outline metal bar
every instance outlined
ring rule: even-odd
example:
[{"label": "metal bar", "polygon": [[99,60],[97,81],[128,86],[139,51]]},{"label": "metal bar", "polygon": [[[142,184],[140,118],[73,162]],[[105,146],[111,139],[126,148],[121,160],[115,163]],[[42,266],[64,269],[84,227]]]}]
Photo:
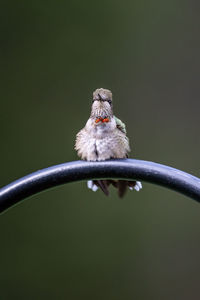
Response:
[{"label": "metal bar", "polygon": [[69,162],[57,165],[35,172],[17,180],[0,189],[0,212],[1,212],[14,205],[24,199],[39,192],[58,185],[71,182],[83,180],[113,178],[144,181],[160,185],[171,189],[181,193],[199,202],[200,202],[200,179],[192,175],[170,167],[152,162],[132,159],[116,159],[114,160],[110,160],[98,162],[78,161]]}]

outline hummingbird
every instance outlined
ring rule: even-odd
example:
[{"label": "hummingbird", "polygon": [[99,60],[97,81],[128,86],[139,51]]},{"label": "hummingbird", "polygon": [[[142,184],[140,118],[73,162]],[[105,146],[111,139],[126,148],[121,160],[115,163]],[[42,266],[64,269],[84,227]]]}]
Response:
[{"label": "hummingbird", "polygon": [[[126,127],[124,123],[113,114],[112,92],[109,89],[99,88],[93,92],[93,97],[90,116],[84,128],[80,130],[76,136],[75,149],[78,153],[78,155],[81,159],[89,161],[102,161],[112,159],[127,158],[130,151],[129,140],[126,134]],[[105,195],[109,196],[109,185],[112,185],[117,188],[119,197],[123,197],[128,187],[131,191],[134,188],[137,192],[143,187],[140,181],[116,180],[108,179],[110,180],[89,180],[87,183],[88,188],[95,192],[99,188],[103,191]]]}]

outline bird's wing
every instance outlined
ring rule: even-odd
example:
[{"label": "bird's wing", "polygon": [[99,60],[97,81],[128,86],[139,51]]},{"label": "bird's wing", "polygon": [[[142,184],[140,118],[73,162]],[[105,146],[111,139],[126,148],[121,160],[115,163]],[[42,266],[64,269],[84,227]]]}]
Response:
[{"label": "bird's wing", "polygon": [[115,116],[114,117],[114,118],[116,122],[117,128],[125,134],[126,134],[126,127],[124,123],[119,119]]}]

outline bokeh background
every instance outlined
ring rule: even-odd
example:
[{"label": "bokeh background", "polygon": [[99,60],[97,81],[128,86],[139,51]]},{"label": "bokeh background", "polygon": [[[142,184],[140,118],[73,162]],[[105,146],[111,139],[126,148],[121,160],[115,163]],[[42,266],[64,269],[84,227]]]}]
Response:
[{"label": "bokeh background", "polygon": [[[199,82],[200,74],[200,38],[199,31],[200,21],[197,1],[162,0],[106,1],[45,1],[41,0],[27,1],[2,0],[0,4],[0,56],[1,60],[0,119],[1,126],[0,167],[0,182],[1,186],[32,172],[52,165],[78,159],[74,150],[75,135],[84,125],[89,115],[93,90],[100,87],[109,88],[113,93],[115,114],[126,123],[132,150],[131,157],[163,163],[200,176],[199,102],[200,92]],[[36,195],[9,210],[0,216],[0,296],[1,300],[20,299],[154,299],[199,299],[200,254],[200,205],[180,194],[144,182],[141,193],[129,192],[123,200],[117,198],[115,191],[107,198],[100,192],[93,193],[87,190],[85,181],[58,187]]]}]

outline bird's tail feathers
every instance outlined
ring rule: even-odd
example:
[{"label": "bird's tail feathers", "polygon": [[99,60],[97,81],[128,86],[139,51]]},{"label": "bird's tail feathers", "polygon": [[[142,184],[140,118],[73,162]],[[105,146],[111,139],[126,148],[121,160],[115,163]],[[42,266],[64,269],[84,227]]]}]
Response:
[{"label": "bird's tail feathers", "polygon": [[114,180],[110,179],[111,180],[92,180],[88,181],[88,188],[94,191],[97,191],[99,187],[107,197],[109,194],[109,185],[113,185],[116,189],[117,187],[119,197],[122,198],[125,194],[127,190],[127,186],[130,190],[136,189],[134,190],[138,191],[143,188],[141,182],[137,181],[118,180]]}]

